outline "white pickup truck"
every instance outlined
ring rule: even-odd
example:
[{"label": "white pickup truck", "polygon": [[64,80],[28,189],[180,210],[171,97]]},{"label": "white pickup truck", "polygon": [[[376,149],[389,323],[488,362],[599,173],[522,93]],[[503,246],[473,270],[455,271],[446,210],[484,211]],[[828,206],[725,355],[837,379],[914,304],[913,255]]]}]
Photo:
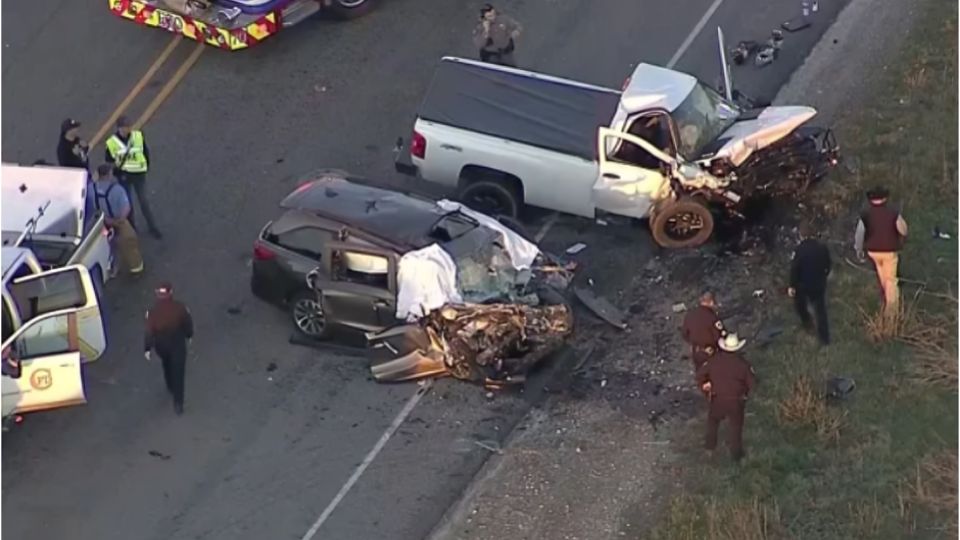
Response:
[{"label": "white pickup truck", "polygon": [[712,234],[715,211],[736,215],[750,197],[800,193],[837,163],[837,146],[830,130],[801,126],[817,113],[813,108],[796,106],[754,108],[746,111],[735,104],[719,28],[726,98],[690,75],[648,64],[640,64],[619,91],[527,71],[452,57],[443,58],[420,106],[408,149],[398,140],[396,170],[454,188],[460,201],[485,214],[515,216],[525,204],[591,218],[605,213],[649,220],[655,241],[663,247],[691,247],[704,243]]},{"label": "white pickup truck", "polygon": [[105,282],[109,279],[114,261],[110,245],[110,233],[105,224],[103,212],[87,207],[87,173],[84,169],[45,166],[23,166],[4,163],[0,167],[0,184],[2,188],[2,247],[24,247],[32,251],[44,270],[80,264],[90,271],[99,295]]},{"label": "white pickup truck", "polygon": [[2,416],[5,421],[24,413],[82,404],[86,402],[81,363],[98,359],[107,347],[102,316],[90,271],[79,264],[43,272],[31,251],[23,248],[4,247],[1,254],[3,273],[2,307]]}]

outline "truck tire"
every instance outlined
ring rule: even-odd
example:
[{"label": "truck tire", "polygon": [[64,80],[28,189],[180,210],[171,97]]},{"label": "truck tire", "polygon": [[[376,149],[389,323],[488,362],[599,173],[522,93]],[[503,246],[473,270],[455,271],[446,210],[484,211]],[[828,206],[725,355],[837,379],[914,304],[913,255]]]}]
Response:
[{"label": "truck tire", "polygon": [[472,209],[490,216],[504,216],[508,218],[517,218],[521,204],[519,195],[513,187],[503,181],[491,179],[479,179],[466,184],[459,192],[458,197],[461,202]]},{"label": "truck tire", "polygon": [[711,211],[704,203],[690,198],[683,198],[675,202],[668,203],[654,211],[650,224],[651,231],[655,242],[662,247],[671,249],[696,247],[702,245],[711,237],[714,227],[714,219]]},{"label": "truck tire", "polygon": [[375,6],[376,0],[332,0],[329,6],[331,13],[337,18],[344,20],[354,19],[367,14],[373,10]]}]

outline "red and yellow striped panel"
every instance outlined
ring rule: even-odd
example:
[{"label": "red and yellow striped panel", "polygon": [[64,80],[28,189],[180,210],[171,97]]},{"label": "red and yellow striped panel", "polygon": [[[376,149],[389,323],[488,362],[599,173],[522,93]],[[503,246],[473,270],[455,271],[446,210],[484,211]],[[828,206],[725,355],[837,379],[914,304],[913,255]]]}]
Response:
[{"label": "red and yellow striped panel", "polygon": [[143,25],[162,29],[172,33],[176,33],[193,40],[200,41],[225,50],[238,50],[248,48],[259,43],[279,30],[279,11],[270,12],[242,28],[229,30],[183,15],[178,14],[137,0],[108,0],[110,10],[116,15]]}]

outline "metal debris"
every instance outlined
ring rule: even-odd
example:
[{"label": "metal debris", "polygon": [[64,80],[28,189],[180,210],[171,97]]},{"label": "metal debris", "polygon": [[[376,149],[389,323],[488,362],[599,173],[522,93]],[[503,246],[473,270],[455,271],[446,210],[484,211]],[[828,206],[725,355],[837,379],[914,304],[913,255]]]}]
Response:
[{"label": "metal debris", "polygon": [[856,386],[855,382],[852,378],[844,377],[832,377],[827,383],[827,397],[831,399],[840,400],[846,399],[852,393]]},{"label": "metal debris", "polygon": [[675,313],[681,313],[687,310],[688,309],[684,302],[680,302],[682,303],[677,303],[672,306],[672,311]]},{"label": "metal debris", "polygon": [[607,300],[594,294],[592,290],[582,287],[575,287],[574,292],[577,297],[586,307],[603,320],[613,326],[623,330],[627,328],[626,318],[622,311],[615,307]]},{"label": "metal debris", "polygon": [[566,254],[574,255],[580,252],[587,247],[584,243],[579,242],[566,249]]}]

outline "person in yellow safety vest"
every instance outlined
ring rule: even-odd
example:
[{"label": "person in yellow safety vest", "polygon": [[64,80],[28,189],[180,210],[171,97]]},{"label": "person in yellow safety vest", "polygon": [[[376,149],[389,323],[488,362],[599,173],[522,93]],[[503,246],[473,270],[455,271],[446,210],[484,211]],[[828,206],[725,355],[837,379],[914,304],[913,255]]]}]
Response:
[{"label": "person in yellow safety vest", "polygon": [[135,228],[133,206],[133,192],[135,192],[151,235],[155,238],[160,239],[162,235],[157,226],[150,208],[146,185],[146,176],[149,166],[149,151],[142,131],[131,129],[131,124],[126,116],[121,116],[116,123],[117,130],[106,142],[105,160],[113,165],[120,183],[127,192],[130,203],[130,210],[129,221]]}]

